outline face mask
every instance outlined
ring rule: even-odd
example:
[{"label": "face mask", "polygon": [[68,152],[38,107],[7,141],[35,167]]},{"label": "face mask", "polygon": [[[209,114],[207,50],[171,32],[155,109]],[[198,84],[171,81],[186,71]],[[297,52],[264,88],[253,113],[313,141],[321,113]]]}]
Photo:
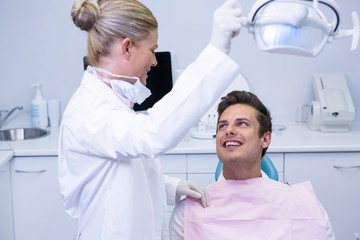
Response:
[{"label": "face mask", "polygon": [[147,98],[151,95],[151,91],[144,85],[141,83],[138,77],[132,77],[121,75],[117,75],[110,72],[104,69],[93,67],[92,67],[95,71],[104,73],[113,77],[127,79],[136,80],[134,84],[132,84],[124,80],[116,80],[104,78],[97,75],[101,80],[105,82],[110,84],[114,92],[115,92],[121,96],[134,103],[136,103],[140,104]]}]

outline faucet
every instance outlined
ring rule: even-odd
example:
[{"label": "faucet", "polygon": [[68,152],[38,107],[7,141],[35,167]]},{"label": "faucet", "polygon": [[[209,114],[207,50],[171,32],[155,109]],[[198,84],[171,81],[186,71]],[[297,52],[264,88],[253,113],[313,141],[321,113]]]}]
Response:
[{"label": "faucet", "polygon": [[[6,112],[7,114],[1,119],[0,120],[0,129],[4,123],[12,114],[15,110],[22,110],[23,108],[23,106],[18,106],[16,107],[15,107],[9,111],[5,110],[1,110],[0,113],[2,112]],[[1,114],[0,116],[1,118]]]}]

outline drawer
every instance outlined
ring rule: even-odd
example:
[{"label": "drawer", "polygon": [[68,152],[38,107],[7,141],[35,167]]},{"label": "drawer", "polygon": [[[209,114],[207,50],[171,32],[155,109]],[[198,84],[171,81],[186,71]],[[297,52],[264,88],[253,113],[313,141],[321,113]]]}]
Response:
[{"label": "drawer", "polygon": [[219,160],[216,154],[191,154],[187,155],[187,167],[188,173],[215,173],[216,168]]},{"label": "drawer", "polygon": [[186,174],[186,160],[187,156],[184,154],[166,154],[160,156],[160,161],[165,173],[181,173]]}]

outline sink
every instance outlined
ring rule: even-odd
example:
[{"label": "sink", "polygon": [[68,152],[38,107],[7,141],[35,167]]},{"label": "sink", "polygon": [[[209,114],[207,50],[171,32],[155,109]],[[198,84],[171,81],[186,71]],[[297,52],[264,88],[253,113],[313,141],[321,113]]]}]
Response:
[{"label": "sink", "polygon": [[49,132],[51,131],[43,129],[34,127],[31,127],[27,128],[15,128],[3,130],[0,130],[0,141],[12,141],[21,140],[36,139],[47,136],[51,133]]}]

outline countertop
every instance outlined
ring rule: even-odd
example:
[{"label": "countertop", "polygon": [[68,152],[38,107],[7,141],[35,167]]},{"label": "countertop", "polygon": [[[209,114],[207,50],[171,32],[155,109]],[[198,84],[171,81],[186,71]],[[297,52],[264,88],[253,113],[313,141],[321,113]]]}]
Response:
[{"label": "countertop", "polygon": [[4,166],[13,156],[13,151],[9,150],[0,150],[0,168]]},{"label": "countertop", "polygon": [[[276,126],[281,126],[274,123],[274,130],[272,136],[272,141],[268,151],[269,153],[304,152],[347,152],[360,151],[360,122],[357,122],[352,125],[351,131],[347,132],[333,133],[326,133],[318,131],[310,131],[304,123],[300,123],[280,124],[287,128],[281,131],[276,130]],[[0,164],[9,160],[13,156],[57,156],[59,129],[48,128],[52,132],[48,136],[34,140],[16,141],[0,141]],[[215,139],[195,139],[188,134],[176,147],[168,151],[167,154],[206,154],[216,153],[215,143]]]}]

